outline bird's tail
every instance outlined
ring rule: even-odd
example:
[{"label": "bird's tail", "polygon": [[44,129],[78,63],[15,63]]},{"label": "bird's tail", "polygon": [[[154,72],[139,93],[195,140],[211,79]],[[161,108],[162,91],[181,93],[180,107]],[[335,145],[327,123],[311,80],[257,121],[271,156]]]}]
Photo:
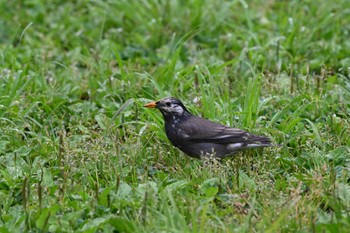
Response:
[{"label": "bird's tail", "polygon": [[265,136],[261,136],[253,135],[251,134],[245,144],[245,145],[247,148],[262,147],[266,147],[273,146],[273,145],[270,138]]}]

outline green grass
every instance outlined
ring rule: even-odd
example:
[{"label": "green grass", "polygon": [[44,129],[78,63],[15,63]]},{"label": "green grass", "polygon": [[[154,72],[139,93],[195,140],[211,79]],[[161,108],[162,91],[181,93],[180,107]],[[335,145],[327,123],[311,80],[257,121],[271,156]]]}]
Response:
[{"label": "green grass", "polygon": [[[350,44],[350,20],[347,0],[327,1],[214,1],[182,0],[162,1],[0,1],[0,232],[346,232],[350,226]],[[167,96],[179,97],[194,114],[219,122],[269,136],[279,147],[240,153],[219,163],[205,165],[202,161],[190,158],[171,146],[163,130],[163,120],[159,112],[142,108],[143,104]]]}]

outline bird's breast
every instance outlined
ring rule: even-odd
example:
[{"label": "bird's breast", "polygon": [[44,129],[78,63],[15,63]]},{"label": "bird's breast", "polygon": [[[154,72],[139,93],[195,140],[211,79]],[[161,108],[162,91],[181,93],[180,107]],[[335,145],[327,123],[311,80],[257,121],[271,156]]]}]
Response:
[{"label": "bird's breast", "polygon": [[172,122],[170,123],[165,125],[165,131],[169,141],[171,141],[173,145],[179,147],[177,146],[181,145],[184,140],[186,140],[186,133],[185,135],[183,128],[182,130],[176,122]]}]

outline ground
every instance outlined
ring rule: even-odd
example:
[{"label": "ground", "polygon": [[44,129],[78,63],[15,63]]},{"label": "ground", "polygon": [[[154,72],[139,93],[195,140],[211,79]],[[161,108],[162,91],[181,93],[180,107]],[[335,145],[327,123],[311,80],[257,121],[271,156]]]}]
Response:
[{"label": "ground", "polygon": [[[346,232],[350,227],[350,22],[348,0],[324,1],[268,1],[180,0],[158,1],[0,1],[0,210],[0,232]],[[164,132],[162,116],[159,112],[143,108],[143,104],[167,96],[178,97],[195,114],[217,122],[271,137],[276,147],[247,151],[221,161],[206,162],[188,157],[170,144]]]}]

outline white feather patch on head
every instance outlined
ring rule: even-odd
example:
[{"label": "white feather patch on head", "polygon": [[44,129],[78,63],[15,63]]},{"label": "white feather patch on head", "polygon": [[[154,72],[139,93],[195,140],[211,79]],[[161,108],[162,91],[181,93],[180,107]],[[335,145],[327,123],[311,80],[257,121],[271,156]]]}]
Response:
[{"label": "white feather patch on head", "polygon": [[184,110],[181,106],[176,104],[172,104],[171,106],[165,106],[161,108],[163,109],[165,113],[174,113],[172,114],[176,113],[176,115],[182,115],[184,111]]}]

